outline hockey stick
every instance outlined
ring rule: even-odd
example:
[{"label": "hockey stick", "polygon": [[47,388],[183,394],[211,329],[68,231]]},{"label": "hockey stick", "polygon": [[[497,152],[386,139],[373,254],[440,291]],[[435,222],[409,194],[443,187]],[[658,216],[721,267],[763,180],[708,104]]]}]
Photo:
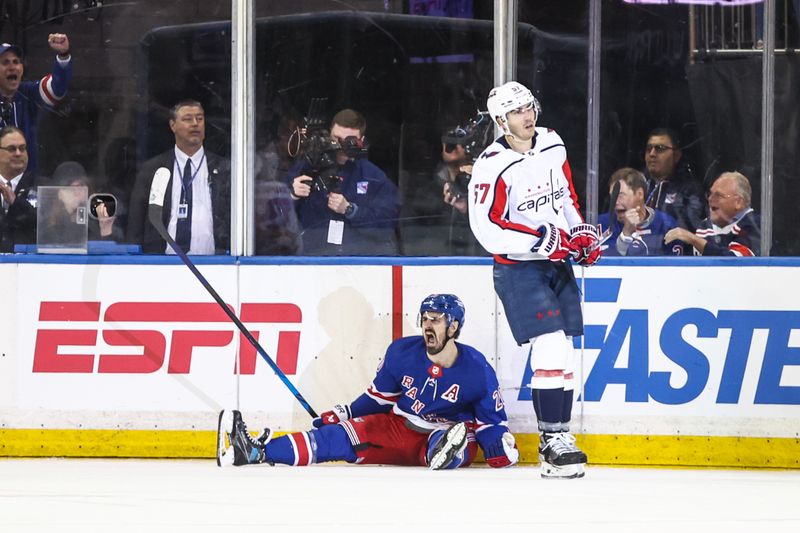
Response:
[{"label": "hockey stick", "polygon": [[192,272],[231,320],[277,375],[312,418],[317,418],[317,414],[305,399],[244,325],[199,271],[182,249],[169,234],[163,222],[162,215],[164,198],[170,178],[170,171],[164,167],[160,167],[155,172],[151,186],[148,210],[148,218],[159,234]]}]

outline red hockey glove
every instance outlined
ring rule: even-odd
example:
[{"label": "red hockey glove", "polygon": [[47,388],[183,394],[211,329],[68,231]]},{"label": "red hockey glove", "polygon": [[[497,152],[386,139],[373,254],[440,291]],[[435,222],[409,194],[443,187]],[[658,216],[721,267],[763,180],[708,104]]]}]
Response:
[{"label": "red hockey glove", "polygon": [[570,243],[569,237],[565,231],[549,223],[536,228],[540,235],[540,239],[530,251],[546,257],[553,262],[563,261],[574,252],[576,252],[580,249]]},{"label": "red hockey glove", "polygon": [[571,254],[577,263],[586,266],[591,266],[599,260],[602,254],[601,246],[601,237],[599,233],[598,228],[590,224],[582,223],[572,227],[570,233],[570,243],[578,249]]},{"label": "red hockey glove", "polygon": [[320,428],[324,425],[337,424],[342,421],[348,420],[351,416],[350,406],[346,405],[340,405],[338,404],[333,406],[332,410],[322,413],[319,417],[312,420],[312,425],[316,428]]},{"label": "red hockey glove", "polygon": [[514,436],[509,432],[505,432],[502,436],[484,450],[484,454],[487,462],[492,468],[499,468],[511,466],[515,464],[519,461],[519,452],[516,446]]}]

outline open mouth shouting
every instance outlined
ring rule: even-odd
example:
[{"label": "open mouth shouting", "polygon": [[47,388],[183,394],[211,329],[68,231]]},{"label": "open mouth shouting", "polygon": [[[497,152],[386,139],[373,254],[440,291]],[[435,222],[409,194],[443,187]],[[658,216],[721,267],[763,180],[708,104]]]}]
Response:
[{"label": "open mouth shouting", "polygon": [[424,332],[424,336],[425,342],[428,347],[434,346],[438,343],[438,338],[435,331],[431,328],[427,328]]}]

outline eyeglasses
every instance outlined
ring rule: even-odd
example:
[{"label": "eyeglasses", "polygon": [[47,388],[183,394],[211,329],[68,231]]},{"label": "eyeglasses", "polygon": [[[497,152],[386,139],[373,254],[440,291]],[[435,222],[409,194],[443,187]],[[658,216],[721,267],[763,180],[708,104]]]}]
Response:
[{"label": "eyeglasses", "polygon": [[21,153],[26,153],[27,151],[27,145],[22,144],[24,145],[9,145],[11,146],[0,147],[0,149],[1,149],[11,154],[12,154],[18,151]]},{"label": "eyeglasses", "polygon": [[669,146],[662,144],[647,144],[645,148],[645,153],[648,153],[654,150],[659,154],[666,152],[668,150],[674,150],[676,147]]},{"label": "eyeglasses", "polygon": [[451,153],[456,150],[456,149],[458,145],[456,144],[451,143],[448,143],[444,144],[444,151],[447,153]]},{"label": "eyeglasses", "polygon": [[731,194],[724,194],[714,191],[706,193],[706,197],[710,200],[711,199],[718,200],[723,199],[727,199],[732,197],[741,196],[738,194],[733,193]]}]

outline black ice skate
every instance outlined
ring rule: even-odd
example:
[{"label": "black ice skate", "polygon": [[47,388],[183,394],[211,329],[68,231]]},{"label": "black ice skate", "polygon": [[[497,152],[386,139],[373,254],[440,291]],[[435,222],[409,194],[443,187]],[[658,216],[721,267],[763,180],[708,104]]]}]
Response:
[{"label": "black ice skate", "polygon": [[467,430],[465,422],[459,422],[449,428],[435,446],[431,454],[429,462],[429,469],[434,470],[438,470],[446,468],[458,454],[463,452],[467,443]]},{"label": "black ice skate", "polygon": [[263,447],[271,439],[271,433],[267,428],[256,440],[250,435],[239,411],[235,410],[227,411],[220,412],[218,427],[217,460],[218,466],[226,466],[230,465],[239,466],[250,464],[259,464],[267,462]]},{"label": "black ice skate", "polygon": [[566,431],[557,433],[543,433],[540,438],[539,455],[541,466],[541,477],[546,478],[561,478],[566,479],[583,477],[585,473],[584,466],[587,461],[587,456],[575,444],[575,437]]}]

